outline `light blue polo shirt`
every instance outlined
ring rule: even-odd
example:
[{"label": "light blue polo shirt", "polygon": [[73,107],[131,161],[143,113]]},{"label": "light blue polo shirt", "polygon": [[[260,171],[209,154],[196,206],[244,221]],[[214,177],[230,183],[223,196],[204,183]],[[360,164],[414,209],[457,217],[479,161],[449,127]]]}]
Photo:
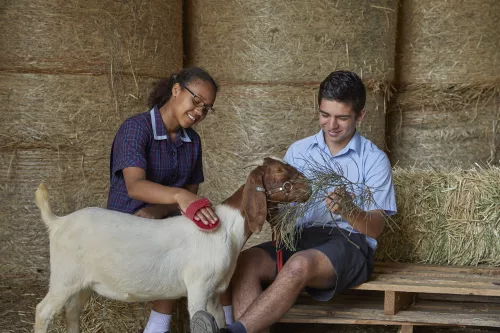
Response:
[{"label": "light blue polo shirt", "polygon": [[[347,189],[358,197],[363,191],[370,190],[374,201],[362,203],[354,199],[356,205],[366,211],[379,209],[384,210],[388,216],[393,215],[397,212],[391,165],[386,154],[370,141],[356,132],[345,148],[334,156],[330,152],[325,142],[322,129],[317,134],[293,143],[288,149],[284,159],[287,163],[295,167],[307,177],[311,178],[311,167],[328,163],[327,170],[335,170],[357,186]],[[333,221],[324,201],[318,199],[315,207],[307,212],[304,216],[297,221],[297,225],[305,228],[313,226],[339,227],[348,231],[358,233],[348,222],[342,219],[340,215],[334,215]],[[368,245],[375,250],[377,246],[377,241],[370,237],[366,236]],[[333,191],[333,187],[327,191]]]}]

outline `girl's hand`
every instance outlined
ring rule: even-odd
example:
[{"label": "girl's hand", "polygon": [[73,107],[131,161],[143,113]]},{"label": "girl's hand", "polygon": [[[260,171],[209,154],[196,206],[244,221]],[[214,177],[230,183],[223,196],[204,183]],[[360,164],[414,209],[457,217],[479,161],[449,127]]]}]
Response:
[{"label": "girl's hand", "polygon": [[[197,221],[201,221],[204,225],[215,224],[218,220],[218,218],[214,211],[212,207],[206,207],[199,210],[195,215],[194,219]],[[178,204],[181,210],[185,212],[190,204],[198,200],[203,199],[198,196],[187,190],[184,190],[178,197]]]}]

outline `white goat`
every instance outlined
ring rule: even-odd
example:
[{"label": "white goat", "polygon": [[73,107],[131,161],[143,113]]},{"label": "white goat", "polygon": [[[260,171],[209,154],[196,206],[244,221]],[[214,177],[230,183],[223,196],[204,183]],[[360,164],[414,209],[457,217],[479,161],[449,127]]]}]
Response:
[{"label": "white goat", "polygon": [[36,192],[36,203],[50,234],[50,261],[51,271],[49,292],[36,308],[35,333],[45,333],[55,313],[66,304],[66,324],[68,332],[76,333],[80,331],[79,318],[84,305],[91,295],[92,290],[108,298],[123,301],[145,301],[163,299],[177,299],[184,296],[188,296],[188,308],[191,318],[198,310],[207,310],[215,316],[219,325],[224,325],[224,316],[218,297],[228,286],[236,264],[237,258],[245,242],[252,233],[259,233],[266,219],[268,208],[278,202],[303,202],[309,197],[310,189],[306,182],[296,181],[304,178],[295,168],[274,159],[266,158],[262,166],[255,168],[248,177],[246,183],[229,198],[214,208],[220,220],[220,227],[212,232],[199,231],[187,217],[180,216],[159,220],[151,220],[127,214],[100,208],[85,208],[63,217],[56,217],[49,206],[47,189],[42,183]]}]

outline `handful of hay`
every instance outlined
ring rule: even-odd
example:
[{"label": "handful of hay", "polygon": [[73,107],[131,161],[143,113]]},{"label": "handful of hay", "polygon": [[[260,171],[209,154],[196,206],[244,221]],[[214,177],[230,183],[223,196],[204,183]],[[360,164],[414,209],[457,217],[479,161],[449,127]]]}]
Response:
[{"label": "handful of hay", "polygon": [[[337,196],[332,204],[339,203],[341,215],[359,214],[359,208],[377,206],[372,194],[378,189],[369,188],[365,184],[351,181],[345,176],[342,167],[337,163],[331,163],[323,158],[323,161],[305,160],[305,168],[307,171],[307,177],[313,190],[309,200],[302,204],[295,204],[293,203],[280,206],[278,211],[271,215],[270,223],[279,248],[284,247],[294,251],[298,234],[300,234],[300,226],[296,227],[296,221],[304,217],[306,213],[314,210],[321,209],[325,200],[334,189],[337,189]],[[323,214],[330,216],[329,220],[347,237],[348,231],[342,229],[338,226],[339,218],[334,215],[331,211],[325,209]]]}]

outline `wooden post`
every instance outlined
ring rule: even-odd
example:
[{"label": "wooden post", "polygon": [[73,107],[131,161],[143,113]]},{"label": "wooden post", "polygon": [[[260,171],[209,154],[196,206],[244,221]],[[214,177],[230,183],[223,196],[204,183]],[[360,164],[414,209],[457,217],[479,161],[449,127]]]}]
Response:
[{"label": "wooden post", "polygon": [[407,307],[413,303],[414,298],[415,294],[413,293],[400,292],[390,291],[385,291],[384,304],[384,311],[385,315],[394,315],[403,308]]},{"label": "wooden post", "polygon": [[402,325],[400,331],[398,332],[403,333],[413,333],[413,327],[415,326],[411,325]]}]

